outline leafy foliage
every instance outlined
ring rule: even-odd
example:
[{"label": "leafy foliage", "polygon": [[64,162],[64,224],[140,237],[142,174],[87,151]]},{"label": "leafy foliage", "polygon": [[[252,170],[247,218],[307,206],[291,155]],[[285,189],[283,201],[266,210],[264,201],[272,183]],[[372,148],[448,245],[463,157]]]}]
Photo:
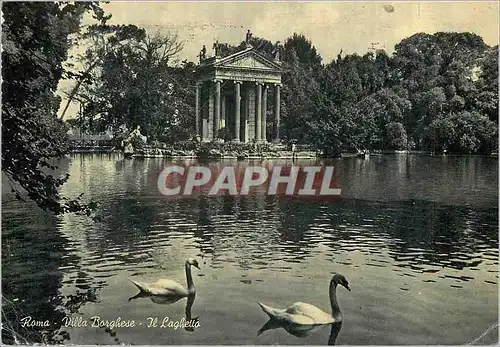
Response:
[{"label": "leafy foliage", "polygon": [[[376,149],[381,150],[394,150],[415,149],[436,151],[473,152],[487,153],[497,150],[498,114],[498,47],[488,47],[479,36],[472,33],[439,33],[433,34],[418,33],[400,41],[391,57],[383,49],[360,56],[355,54],[338,57],[326,65],[322,65],[322,59],[306,36],[295,34],[286,40],[282,48],[282,72],[281,139],[300,143],[311,143],[326,155],[337,156],[344,150]],[[269,55],[272,51],[271,41],[256,37],[261,53]],[[238,48],[222,44],[224,55],[231,54],[245,47],[243,42]]]},{"label": "leafy foliage", "polygon": [[82,85],[77,94],[77,98],[83,106],[81,115],[86,121],[87,126],[93,130],[110,130],[117,134],[125,124],[128,129],[132,129],[139,125],[142,132],[152,140],[167,142],[177,141],[187,138],[193,133],[194,115],[194,74],[195,64],[185,62],[179,67],[169,66],[175,56],[182,49],[182,44],[176,36],[160,34],[149,35],[142,29],[128,26],[114,28],[114,32],[106,36],[107,27],[103,27],[93,33],[90,47],[81,59],[84,64],[93,67],[89,72],[91,82]]},{"label": "leafy foliage", "polygon": [[[489,48],[478,35],[470,33],[438,33],[431,35],[419,33],[405,39],[396,46],[396,51],[393,58],[396,73],[399,78],[399,84],[408,91],[409,99],[413,106],[412,111],[407,114],[407,121],[405,125],[409,133],[415,140],[417,147],[422,149],[429,148],[439,150],[435,144],[439,142],[434,135],[429,137],[429,133],[438,134],[449,128],[450,122],[455,122],[464,117],[486,115],[492,120],[498,118],[492,114],[498,111],[498,93],[492,94],[492,90],[499,87],[492,81],[498,74],[498,47],[494,49]],[[454,138],[453,150],[469,152],[492,147],[485,143],[477,146],[470,144],[482,141],[475,134],[469,133],[465,138],[475,138],[471,141]],[[446,127],[440,130],[435,128],[440,125]],[[456,145],[461,142],[463,146]]]},{"label": "leafy foliage", "polygon": [[[433,35],[419,33],[401,41],[396,47],[396,51],[391,58],[382,51],[364,56],[350,55],[333,61],[325,66],[319,76],[319,92],[312,88],[307,95],[317,101],[313,107],[313,116],[303,113],[302,118],[307,120],[308,125],[303,132],[303,141],[312,141],[325,152],[337,153],[346,149],[424,149],[434,151],[475,152],[488,153],[497,149],[498,115],[498,47],[489,48],[478,35],[467,33],[437,33]],[[327,152],[324,146],[340,146]],[[326,140],[330,137],[337,137],[336,141]],[[295,123],[300,121],[294,116]]]},{"label": "leafy foliage", "polygon": [[[385,150],[424,149],[428,150],[479,151],[485,152],[497,149],[496,140],[492,137],[497,128],[498,96],[496,92],[498,87],[497,47],[489,48],[478,35],[467,33],[437,33],[433,35],[419,33],[400,41],[391,57],[383,49],[360,56],[356,54],[341,56],[325,65],[310,40],[304,35],[294,34],[282,44],[256,37],[250,38],[250,43],[263,55],[273,60],[273,52],[279,51],[282,65],[281,116],[281,140],[301,143],[310,143],[327,155],[338,155],[344,150],[378,149]],[[194,135],[193,89],[195,64],[184,62],[184,67],[168,67],[164,64],[151,65],[135,48],[148,40],[147,35],[128,42],[105,54],[102,67],[93,79],[96,83],[82,94],[100,99],[87,104],[86,114],[96,114],[102,127],[126,125],[130,128],[140,124],[148,136],[169,144]],[[494,129],[481,135],[473,130],[460,138],[442,139],[458,133],[444,130],[461,122],[484,128],[491,125]],[[223,57],[246,49],[246,41],[236,46],[219,42],[218,54]],[[267,121],[271,138],[275,129],[274,116]],[[268,98],[269,109],[274,109],[274,96]],[[151,81],[162,88],[151,90]],[[227,134],[222,130],[219,136],[226,139]]]},{"label": "leafy foliage", "polygon": [[3,4],[4,21],[2,25],[3,62],[2,77],[2,137],[3,141],[2,156],[2,171],[9,179],[16,195],[20,200],[25,194],[40,206],[56,213],[71,212],[90,212],[93,205],[82,204],[78,200],[60,199],[58,188],[67,180],[68,176],[54,177],[54,169],[53,160],[61,157],[67,152],[66,129],[63,123],[57,119],[56,113],[59,107],[60,99],[55,93],[59,80],[66,76],[62,64],[66,59],[70,43],[67,37],[78,31],[81,18],[86,11],[93,11],[95,19],[103,19],[106,15],[96,3],[79,3],[69,4],[40,2],[36,3],[11,2]]}]

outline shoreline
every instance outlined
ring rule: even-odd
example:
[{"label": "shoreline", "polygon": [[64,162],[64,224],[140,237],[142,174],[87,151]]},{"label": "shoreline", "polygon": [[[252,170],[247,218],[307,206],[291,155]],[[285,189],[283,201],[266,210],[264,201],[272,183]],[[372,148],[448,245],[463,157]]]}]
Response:
[{"label": "shoreline", "polygon": [[[127,158],[148,158],[203,159],[224,159],[247,160],[254,160],[258,159],[262,160],[273,159],[330,159],[357,158],[366,160],[372,157],[377,157],[389,155],[414,155],[437,156],[485,156],[498,158],[498,153],[485,154],[475,153],[434,153],[427,151],[413,151],[409,150],[401,151],[391,150],[393,151],[384,151],[368,153],[365,158],[361,157],[355,152],[342,152],[340,157],[323,157],[312,151],[299,151],[294,153],[290,151],[268,152],[264,152],[261,154],[251,154],[239,155],[232,153],[227,153],[220,155],[210,155],[198,156],[193,153],[186,154],[154,153],[135,153]],[[106,149],[93,148],[91,149],[85,149],[71,150],[68,155],[79,154],[116,154],[124,156],[123,151]]]}]

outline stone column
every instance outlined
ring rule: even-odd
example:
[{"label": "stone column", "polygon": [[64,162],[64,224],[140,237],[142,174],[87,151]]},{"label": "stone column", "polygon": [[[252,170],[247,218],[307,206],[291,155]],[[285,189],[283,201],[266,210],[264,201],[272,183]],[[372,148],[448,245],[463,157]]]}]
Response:
[{"label": "stone column", "polygon": [[220,116],[221,94],[221,83],[219,80],[215,80],[215,95],[214,116],[214,122],[213,139],[216,140],[218,135],[218,131],[220,128]]},{"label": "stone column", "polygon": [[240,127],[241,107],[241,92],[240,88],[241,86],[241,82],[239,81],[235,81],[235,122],[234,137],[234,141],[236,142],[240,142]]},{"label": "stone column", "polygon": [[267,142],[267,94],[268,86],[264,85],[263,91],[262,106],[262,126],[261,139],[263,142]]},{"label": "stone column", "polygon": [[255,138],[256,104],[256,97],[255,93],[256,91],[254,87],[250,84],[245,88],[246,91],[245,106],[244,129],[244,135],[243,142],[247,143],[249,141]]},{"label": "stone column", "polygon": [[206,84],[208,84],[208,105],[207,136],[207,140],[210,141],[214,139],[214,109],[215,105],[214,100],[214,87],[212,81]]},{"label": "stone column", "polygon": [[279,137],[280,119],[280,86],[278,83],[275,87],[275,113],[276,133],[276,141],[279,141],[280,135]]},{"label": "stone column", "polygon": [[255,135],[255,140],[259,142],[261,140],[262,128],[262,84],[257,82],[256,87],[257,103],[256,114]]},{"label": "stone column", "polygon": [[195,99],[196,97],[195,104],[195,131],[196,135],[201,135],[200,132],[200,89],[200,85],[197,81],[196,86],[196,92]]},{"label": "stone column", "polygon": [[227,126],[226,107],[226,97],[223,91],[222,90],[221,101],[221,128],[223,128]]}]

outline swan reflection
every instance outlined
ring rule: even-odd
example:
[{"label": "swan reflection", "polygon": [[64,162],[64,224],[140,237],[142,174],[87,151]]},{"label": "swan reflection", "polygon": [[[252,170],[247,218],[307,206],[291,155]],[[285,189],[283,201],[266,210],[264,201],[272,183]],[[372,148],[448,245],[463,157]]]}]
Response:
[{"label": "swan reflection", "polygon": [[329,336],[328,345],[335,345],[336,340],[340,331],[342,326],[342,322],[338,323],[333,323],[331,327],[331,331]]},{"label": "swan reflection", "polygon": [[141,298],[148,298],[153,302],[156,304],[160,304],[167,305],[172,304],[186,297],[187,296],[177,295],[165,296],[159,295],[155,295],[144,292],[139,292],[139,293],[129,298],[128,301],[130,301],[135,300]]},{"label": "swan reflection", "polygon": [[350,291],[349,283],[343,274],[334,273],[329,286],[329,294],[332,311],[332,314],[327,313],[315,306],[304,302],[297,302],[285,309],[278,309],[259,302],[260,307],[270,318],[258,332],[258,336],[263,332],[271,329],[282,328],[292,335],[299,337],[303,337],[318,329],[327,325],[331,325],[331,330],[328,345],[333,345],[341,328],[343,317],[338,303],[337,294],[337,286],[340,285]]},{"label": "swan reflection", "polygon": [[185,312],[186,320],[186,321],[190,323],[186,325],[185,328],[186,331],[191,331],[191,332],[195,330],[195,327],[199,327],[199,316],[193,318],[192,316],[191,309],[194,303],[195,297],[195,293],[194,295],[190,295],[187,300]]},{"label": "swan reflection", "polygon": [[[281,321],[281,322],[273,319],[269,319],[258,331],[257,336],[261,335],[264,331],[275,329],[282,328],[292,335],[299,337],[305,337],[314,331],[318,330],[326,326],[324,325],[300,325]],[[331,325],[331,329],[327,345],[335,345],[335,343],[342,326],[342,322],[329,324]]]},{"label": "swan reflection", "polygon": [[[187,297],[185,312],[185,320],[183,326],[185,330],[191,332],[195,330],[195,328],[200,326],[199,321],[199,316],[193,318],[191,310],[195,300],[196,295],[195,293],[188,296]],[[186,297],[186,296],[176,295],[178,296],[164,296],[154,295],[143,292],[139,292],[138,294],[128,299],[129,302],[136,299],[143,298],[149,298],[154,304],[168,305],[172,304]]]}]

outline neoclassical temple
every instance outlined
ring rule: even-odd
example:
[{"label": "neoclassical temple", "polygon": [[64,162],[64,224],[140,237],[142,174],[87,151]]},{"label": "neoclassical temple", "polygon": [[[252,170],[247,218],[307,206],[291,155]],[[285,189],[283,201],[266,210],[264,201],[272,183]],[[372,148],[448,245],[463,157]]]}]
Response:
[{"label": "neoclassical temple", "polygon": [[[279,140],[280,106],[281,65],[277,59],[271,60],[258,53],[255,48],[248,44],[246,49],[231,55],[222,58],[217,56],[217,46],[213,45],[216,50],[215,56],[205,59],[205,47],[200,56],[200,62],[197,73],[198,79],[196,90],[196,133],[205,141],[210,141],[216,139],[220,129],[225,128],[229,133],[232,141],[238,142]],[[274,127],[272,140],[267,137],[268,118]],[[268,94],[273,97],[273,113],[268,112]]]}]

